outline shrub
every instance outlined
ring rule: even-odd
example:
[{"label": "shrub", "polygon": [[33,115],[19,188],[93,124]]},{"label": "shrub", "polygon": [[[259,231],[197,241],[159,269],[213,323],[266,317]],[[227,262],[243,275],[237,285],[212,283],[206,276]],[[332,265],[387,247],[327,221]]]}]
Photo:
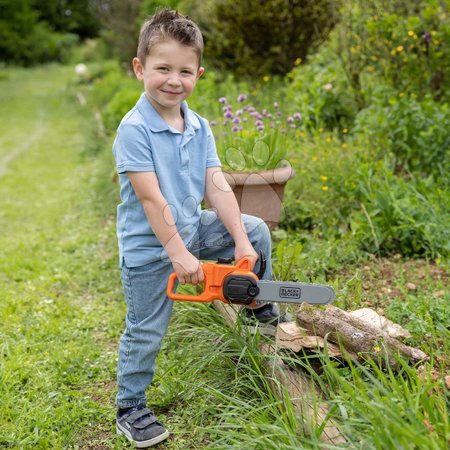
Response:
[{"label": "shrub", "polygon": [[[237,2],[229,0],[216,1],[208,23],[203,25],[206,40],[205,55],[211,63],[220,69],[228,69],[238,76],[259,77],[270,74],[285,74],[291,69],[298,58],[305,59],[310,52],[325,40],[338,18],[335,2],[328,0],[272,0],[268,1],[244,0]],[[202,15],[202,23],[206,19]]]},{"label": "shrub", "polygon": [[0,61],[21,65],[31,65],[54,60],[63,61],[69,50],[77,43],[78,38],[75,34],[54,32],[50,24],[40,21],[39,17],[39,13],[29,0],[20,0],[16,2],[12,2],[7,0],[0,0],[0,8],[2,11],[2,17],[0,20]]},{"label": "shrub", "polygon": [[337,28],[332,44],[336,54],[342,61],[346,75],[352,87],[355,99],[360,109],[366,105],[368,100],[364,77],[369,74],[376,74],[383,84],[391,86],[401,92],[415,93],[420,99],[431,94],[436,101],[448,97],[448,91],[444,87],[450,83],[450,14],[448,1],[425,0],[414,2],[407,0],[395,0],[387,2],[382,0],[352,0],[343,3],[342,19]]},{"label": "shrub", "polygon": [[137,91],[127,89],[123,89],[115,94],[105,108],[102,115],[106,130],[110,132],[115,132],[121,120],[124,116],[136,103],[139,97],[139,92]]},{"label": "shrub", "polygon": [[354,236],[360,243],[361,247],[368,252],[384,255],[398,253],[410,257],[424,256],[429,257],[448,256],[450,251],[450,233],[448,226],[450,219],[448,200],[444,191],[436,188],[432,178],[407,182],[384,169],[382,174],[377,175],[369,166],[360,168],[357,195],[360,200],[360,209],[353,212],[350,218],[351,229]]},{"label": "shrub", "polygon": [[301,112],[303,116],[303,124],[305,131],[313,131],[323,128],[330,130],[350,128],[357,113],[357,108],[352,98],[348,93],[351,89],[340,61],[329,48],[323,47],[319,52],[311,56],[306,64],[300,63],[288,74],[289,85],[286,90],[287,101]]},{"label": "shrub", "polygon": [[[424,175],[434,174],[443,177],[450,169],[450,109],[448,104],[436,102],[429,97],[419,102],[415,97],[397,93],[386,89],[382,97],[388,97],[375,102],[371,106],[360,112],[356,119],[354,133],[361,145],[368,141],[379,157],[392,156],[394,166],[398,172],[412,171]],[[390,91],[391,95],[385,95]]]},{"label": "shrub", "polygon": [[105,7],[105,0],[91,0],[91,6],[103,29],[101,33],[101,37],[112,50],[113,55],[127,68],[131,70],[131,62],[136,53],[140,26],[139,19],[141,11],[140,6],[141,0],[112,0],[108,1]]}]

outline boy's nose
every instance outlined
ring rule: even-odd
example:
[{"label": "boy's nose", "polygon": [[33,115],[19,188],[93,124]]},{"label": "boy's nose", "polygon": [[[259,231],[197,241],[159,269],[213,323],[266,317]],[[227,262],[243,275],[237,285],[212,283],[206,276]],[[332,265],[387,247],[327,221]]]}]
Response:
[{"label": "boy's nose", "polygon": [[177,74],[173,74],[169,77],[168,82],[171,85],[177,86],[181,84],[179,77]]}]

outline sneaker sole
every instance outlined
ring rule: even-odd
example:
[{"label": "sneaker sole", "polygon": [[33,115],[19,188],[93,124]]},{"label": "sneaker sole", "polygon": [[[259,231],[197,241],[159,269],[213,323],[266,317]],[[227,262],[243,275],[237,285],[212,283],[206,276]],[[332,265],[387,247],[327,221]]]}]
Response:
[{"label": "sneaker sole", "polygon": [[117,433],[125,436],[130,442],[134,443],[137,448],[146,448],[157,444],[168,438],[170,434],[168,430],[161,434],[151,439],[144,441],[138,441],[134,440],[128,430],[122,428],[117,422],[116,427]]}]

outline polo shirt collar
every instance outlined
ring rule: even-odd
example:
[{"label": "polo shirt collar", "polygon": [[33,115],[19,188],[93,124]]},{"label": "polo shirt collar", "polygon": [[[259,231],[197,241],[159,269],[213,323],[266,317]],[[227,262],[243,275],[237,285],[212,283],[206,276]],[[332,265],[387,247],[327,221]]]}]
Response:
[{"label": "polo shirt collar", "polygon": [[[137,103],[137,108],[143,116],[145,120],[152,132],[161,132],[170,130],[169,126],[160,116],[146,96],[144,91]],[[196,115],[189,109],[186,101],[183,101],[181,105],[185,123],[185,131],[193,131],[200,128],[200,123]]]}]

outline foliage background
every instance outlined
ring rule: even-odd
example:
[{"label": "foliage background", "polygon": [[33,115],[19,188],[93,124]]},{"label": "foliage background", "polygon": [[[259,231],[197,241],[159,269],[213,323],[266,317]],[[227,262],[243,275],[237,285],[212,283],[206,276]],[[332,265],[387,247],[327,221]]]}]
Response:
[{"label": "foliage background", "polygon": [[[445,448],[449,438],[448,393],[443,377],[448,374],[449,311],[448,270],[450,208],[449,183],[450,112],[449,108],[450,62],[450,2],[446,0],[347,0],[321,3],[329,14],[317,16],[317,29],[308,42],[294,38],[320,2],[244,0],[234,7],[235,17],[224,13],[228,0],[195,1],[111,0],[37,2],[0,0],[0,82],[9,86],[17,75],[26,79],[27,96],[43,109],[46,103],[33,90],[33,77],[56,81],[59,91],[43,83],[55,106],[54,119],[66,141],[63,114],[82,130],[83,145],[79,161],[70,149],[66,155],[74,171],[91,180],[88,193],[72,177],[73,187],[65,204],[70,209],[68,235],[55,247],[48,238],[59,231],[58,210],[49,218],[35,206],[39,221],[13,239],[5,239],[0,303],[2,318],[0,363],[6,395],[0,397],[0,446],[29,445],[68,448],[98,439],[98,445],[120,446],[104,423],[112,420],[115,350],[122,324],[120,290],[114,271],[117,257],[114,236],[114,210],[118,200],[110,147],[119,122],[143,91],[130,72],[130,59],[134,55],[139,24],[160,5],[178,8],[198,21],[206,34],[205,72],[188,104],[218,126],[214,130],[219,146],[226,141],[219,128],[225,119],[221,96],[237,107],[252,107],[258,113],[278,111],[278,125],[293,124],[281,150],[297,173],[287,186],[281,227],[273,233],[275,274],[279,279],[330,282],[338,293],[336,304],[349,310],[369,305],[412,332],[410,343],[431,354],[431,362],[420,370],[404,367],[400,377],[375,367],[338,367],[334,361],[325,361],[326,370],[315,380],[326,388],[333,415],[343,422],[349,442],[369,448]],[[253,448],[274,448],[267,436],[280,435],[276,450],[302,445],[319,449],[317,426],[312,435],[300,435],[288,401],[277,401],[262,374],[257,342],[230,334],[210,310],[187,306],[176,316],[161,357],[162,372],[151,389],[160,416],[168,418],[177,432],[170,448]],[[8,199],[34,177],[34,161],[18,183],[11,178],[3,185],[5,206],[0,219],[24,213],[24,223],[31,219],[19,208],[13,208]],[[56,341],[60,342],[63,363],[47,354],[30,357],[30,350]],[[66,268],[61,274],[45,263],[49,256]],[[249,7],[264,12],[245,26]],[[52,185],[48,202],[57,205],[59,190]],[[26,234],[33,236],[32,255],[26,253]],[[49,168],[53,175],[43,179],[64,175],[61,167]],[[258,134],[256,118],[248,119],[247,126]],[[38,65],[49,61],[71,64],[59,70],[57,65]],[[72,66],[82,63],[87,67],[76,76]],[[16,65],[37,65],[37,69],[19,70]],[[76,101],[82,97],[86,103],[80,114]],[[33,315],[33,328],[20,322]],[[237,34],[233,19],[246,29]],[[66,102],[64,109],[57,109],[59,96]],[[33,425],[26,422],[28,412],[33,410]],[[186,431],[186,423],[195,424],[196,431]],[[62,336],[74,336],[69,347]],[[20,117],[32,114],[19,107]],[[38,360],[44,374],[34,370]],[[251,145],[246,158],[253,158]],[[221,35],[220,46],[213,39]]]}]

